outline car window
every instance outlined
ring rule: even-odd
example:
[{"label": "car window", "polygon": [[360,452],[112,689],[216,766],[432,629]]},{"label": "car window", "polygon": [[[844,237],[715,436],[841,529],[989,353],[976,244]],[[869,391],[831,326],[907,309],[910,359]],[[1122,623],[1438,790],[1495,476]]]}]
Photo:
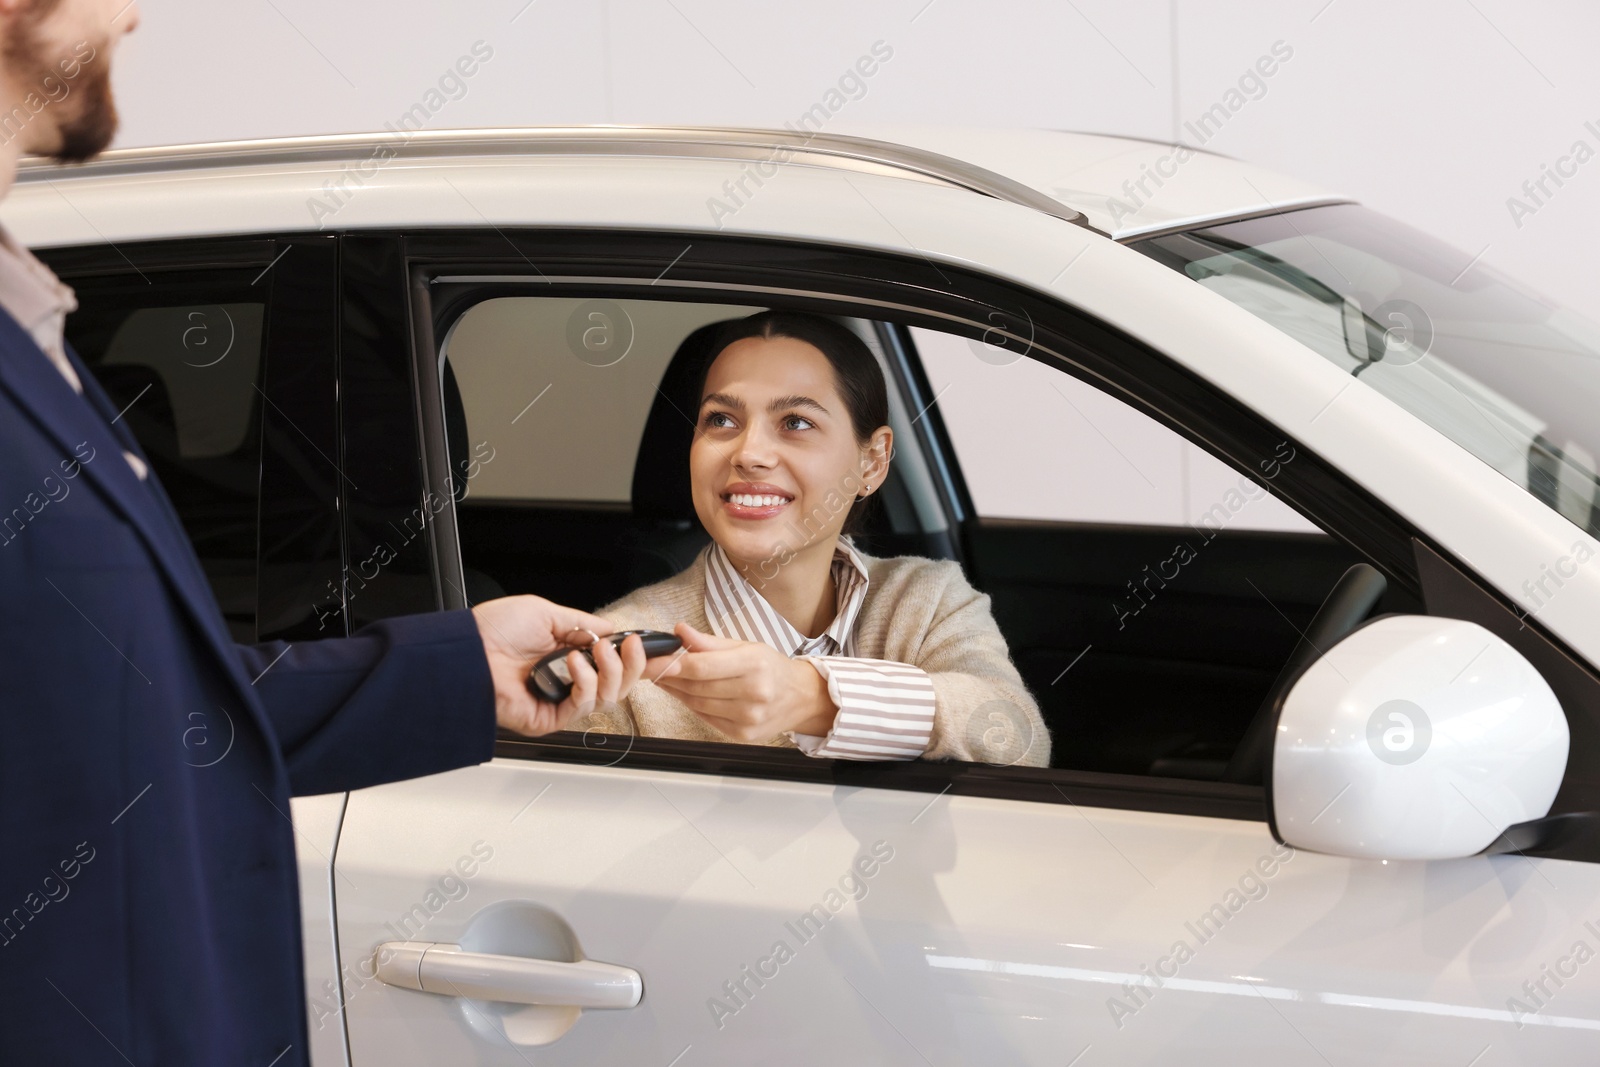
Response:
[{"label": "car window", "polygon": [[[1251,475],[1236,470],[1120,400],[1045,364],[937,330],[915,328],[908,345],[932,389],[932,401],[911,412],[890,374],[901,481],[911,484],[898,517],[883,520],[883,536],[939,523],[914,489],[928,469],[913,424],[936,408],[977,512],[963,537],[967,576],[986,593],[1024,683],[1046,713],[1059,766],[1145,775],[1216,777],[1304,627],[1353,556],[1263,488],[1296,456],[1286,440]],[[707,542],[685,494],[671,498],[696,419],[676,373],[714,324],[750,313],[740,305],[510,295],[473,304],[443,333],[440,385],[463,573],[468,601],[530,591],[592,610],[685,568]],[[878,324],[851,319],[883,358]],[[914,543],[877,554],[928,555]]]},{"label": "car window", "polygon": [[1148,416],[1088,384],[1015,352],[934,330],[913,327],[912,334],[946,428],[957,451],[976,511],[986,517],[1181,528],[1218,523],[1235,530],[1318,532],[1316,527],[1260,487],[1271,468],[1243,475]]},{"label": "car window", "polygon": [[66,338],[95,376],[134,433],[176,509],[235,638],[255,640],[262,355],[266,285],[251,287],[253,272],[157,273],[151,281],[135,276],[72,280],[80,308],[67,318]]}]

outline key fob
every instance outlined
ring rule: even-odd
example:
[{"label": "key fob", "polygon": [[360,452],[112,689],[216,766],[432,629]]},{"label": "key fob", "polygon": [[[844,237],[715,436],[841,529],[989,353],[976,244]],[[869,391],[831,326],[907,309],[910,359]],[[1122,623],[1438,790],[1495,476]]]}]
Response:
[{"label": "key fob", "polygon": [[[560,703],[570,694],[572,682],[565,658],[575,648],[565,647],[548,654],[538,662],[529,677],[528,688],[539,697],[552,703]],[[617,648],[628,636],[636,634],[640,636],[647,658],[655,658],[681,649],[681,640],[673,633],[649,630],[628,630],[615,633],[600,639]],[[587,649],[578,648],[580,652],[594,665],[593,654]]]}]

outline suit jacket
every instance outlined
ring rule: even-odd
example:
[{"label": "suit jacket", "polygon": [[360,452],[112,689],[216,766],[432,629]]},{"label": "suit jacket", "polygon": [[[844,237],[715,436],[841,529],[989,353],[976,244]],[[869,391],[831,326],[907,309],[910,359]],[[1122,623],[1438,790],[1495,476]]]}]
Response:
[{"label": "suit jacket", "polygon": [[465,611],[391,619],[345,639],[246,646],[233,641],[155,469],[141,483],[121,453],[144,455],[81,360],[68,352],[86,391],[80,397],[16,322],[0,310],[0,1059],[7,1063],[134,1064],[299,1064],[307,1055],[295,848],[288,797],[351,789],[481,762],[491,757],[494,729],[493,685],[475,623]]}]

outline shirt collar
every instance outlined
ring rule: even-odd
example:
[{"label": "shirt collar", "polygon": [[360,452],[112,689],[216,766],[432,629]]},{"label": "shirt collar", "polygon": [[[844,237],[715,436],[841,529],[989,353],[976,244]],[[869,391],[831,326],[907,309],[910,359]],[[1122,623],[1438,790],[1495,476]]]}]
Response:
[{"label": "shirt collar", "polygon": [[4,227],[0,225],[0,305],[24,330],[61,374],[74,391],[82,394],[83,386],[64,351],[64,327],[66,316],[78,307],[73,290],[58,279],[53,272],[27,249],[16,242]]},{"label": "shirt collar", "polygon": [[840,539],[831,564],[836,591],[836,616],[820,635],[809,639],[773,609],[756,587],[740,573],[719,545],[713,543],[708,549],[704,610],[712,632],[722,637],[763,643],[787,655],[853,655],[855,648],[855,624],[866,595],[869,582],[865,562],[848,541]]},{"label": "shirt collar", "polygon": [[78,307],[73,289],[60,281],[54,273],[27,248],[17,243],[5,227],[0,225],[0,305],[26,330],[33,333],[57,316],[63,318]]}]

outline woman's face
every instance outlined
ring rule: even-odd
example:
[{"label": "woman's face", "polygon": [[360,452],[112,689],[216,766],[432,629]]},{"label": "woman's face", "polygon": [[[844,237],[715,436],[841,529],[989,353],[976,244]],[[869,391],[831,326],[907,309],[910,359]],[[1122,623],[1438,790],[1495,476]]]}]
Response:
[{"label": "woman's face", "polygon": [[799,550],[815,545],[827,546],[829,554],[856,496],[880,484],[886,472],[892,437],[889,427],[881,427],[864,445],[858,441],[831,365],[818,348],[793,338],[749,338],[732,343],[717,357],[707,373],[690,460],[694,505],[704,528],[733,560],[767,569],[787,563]]}]

